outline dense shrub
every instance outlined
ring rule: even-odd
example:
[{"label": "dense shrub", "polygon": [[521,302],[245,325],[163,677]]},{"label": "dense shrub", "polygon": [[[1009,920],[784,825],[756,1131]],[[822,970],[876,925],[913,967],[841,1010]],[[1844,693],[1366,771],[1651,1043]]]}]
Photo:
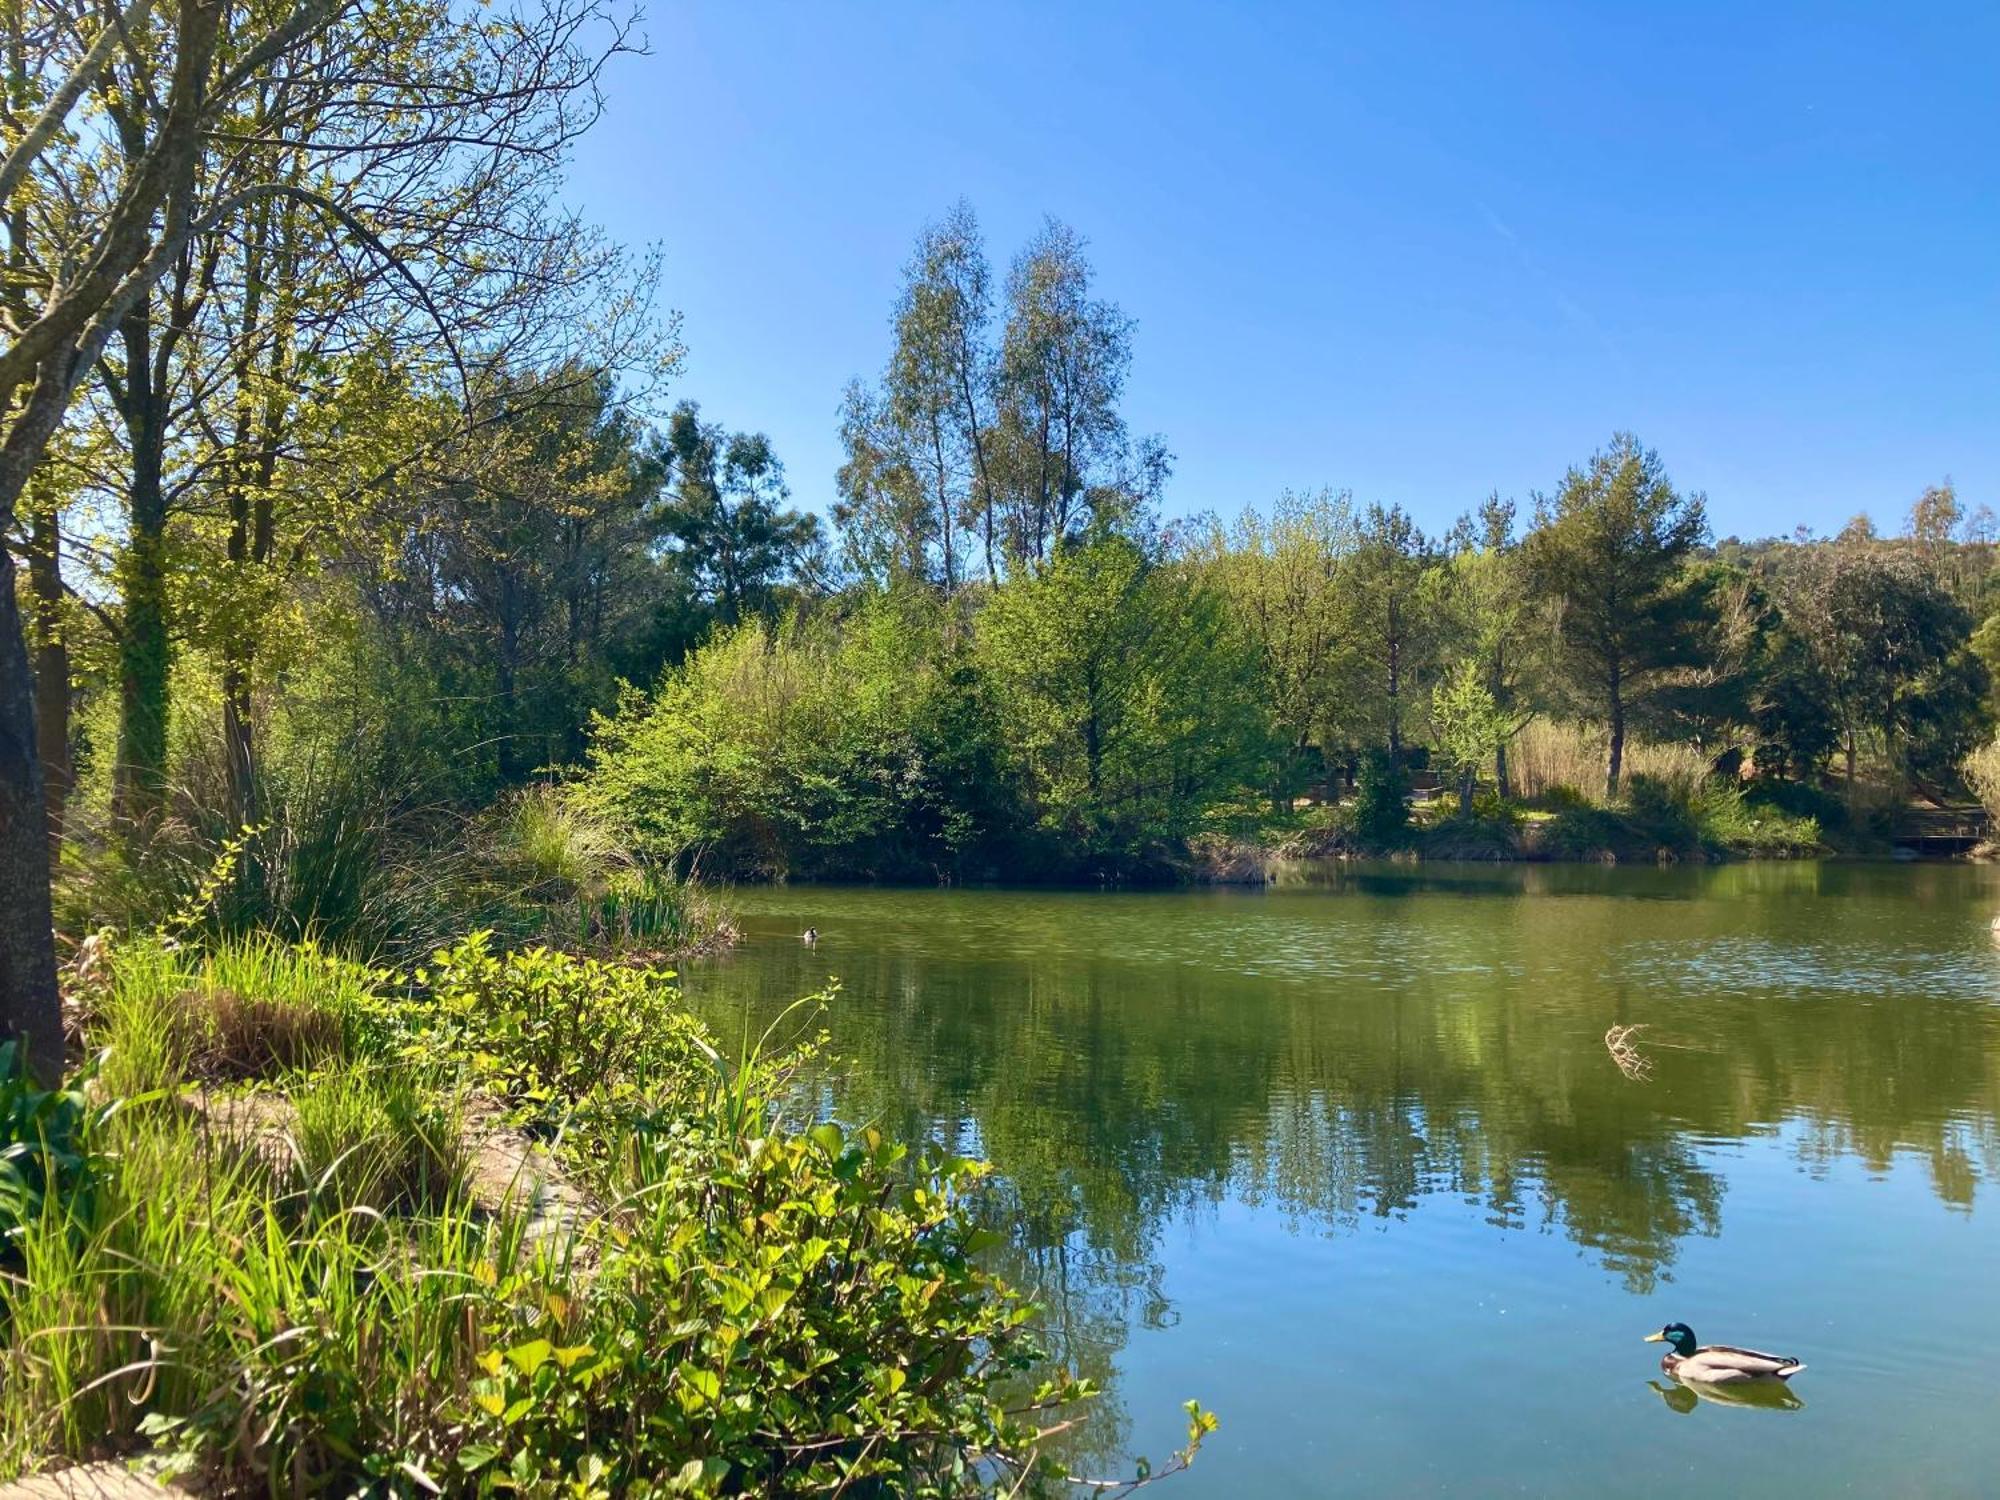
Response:
[{"label": "dense shrub", "polygon": [[[56,1088],[40,1088],[29,1074],[18,1042],[0,1042],[0,1271],[20,1270],[20,1240],[33,1227],[51,1217],[59,1221],[89,1218],[98,1186],[107,1166],[99,1145],[109,1112],[101,1105],[93,1105],[81,1080]],[[0,1283],[0,1314],[7,1300],[5,1285]]]},{"label": "dense shrub", "polygon": [[642,854],[659,862],[698,854],[706,869],[739,875],[942,880],[1004,875],[1028,878],[1122,878],[1165,867],[1206,818],[1264,782],[1269,749],[1250,659],[1219,599],[1123,542],[1065,549],[1043,571],[1015,580],[967,618],[923,596],[872,595],[851,612],[769,629],[755,623],[721,636],[664,677],[650,700],[633,697],[598,725],[580,801],[615,821]]},{"label": "dense shrub", "polygon": [[1408,774],[1396,760],[1383,751],[1371,750],[1362,757],[1357,777],[1352,836],[1365,851],[1393,850],[1407,845],[1410,835],[1408,798],[1410,789]]},{"label": "dense shrub", "polygon": [[459,1067],[474,1086],[505,1102],[521,1120],[552,1128],[586,1099],[652,1096],[707,1076],[715,1058],[697,1022],[682,1005],[668,973],[572,956],[544,948],[501,954],[483,931],[438,954],[416,980],[430,990],[428,1000],[405,1010],[405,1022],[415,1034],[408,1053],[416,1061]]},{"label": "dense shrub", "polygon": [[664,676],[651,700],[629,694],[616,714],[598,721],[589,774],[575,789],[578,804],[613,821],[639,855],[657,863],[698,861],[708,870],[741,875],[926,879],[992,873],[1014,832],[1017,810],[984,682],[946,636],[936,605],[886,594],[870,600],[845,620],[796,621],[776,631],[755,623],[721,636]]}]

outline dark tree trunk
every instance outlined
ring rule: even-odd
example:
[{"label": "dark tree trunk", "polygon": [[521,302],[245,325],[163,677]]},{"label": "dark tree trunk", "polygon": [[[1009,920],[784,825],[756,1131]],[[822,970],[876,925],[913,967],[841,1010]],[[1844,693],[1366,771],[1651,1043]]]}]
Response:
[{"label": "dark tree trunk", "polygon": [[1392,600],[1389,607],[1389,635],[1387,643],[1388,672],[1387,677],[1388,752],[1392,763],[1400,764],[1402,747],[1400,718],[1401,714],[1400,692],[1401,686],[1400,637],[1396,606]]},{"label": "dark tree trunk", "polygon": [[120,643],[121,719],[116,784],[116,808],[125,817],[142,822],[150,819],[161,803],[165,779],[170,653],[167,624],[165,560],[165,501],[162,475],[164,426],[150,375],[150,301],[146,299],[125,323],[126,384],[123,414],[130,438],[132,471],[128,488],[129,533],[119,572],[124,608],[124,628]]},{"label": "dark tree trunk", "polygon": [[34,666],[38,748],[52,860],[62,843],[66,799],[73,782],[68,739],[72,697],[69,655],[63,625],[59,506],[53,497],[31,495],[29,576],[35,614],[35,645]]},{"label": "dark tree trunk", "polygon": [[1610,705],[1610,738],[1607,780],[1607,799],[1615,799],[1619,792],[1625,736],[1625,722],[1622,698],[1614,685]]},{"label": "dark tree trunk", "polygon": [[7,548],[0,545],[0,1035],[22,1040],[30,1070],[42,1081],[53,1084],[61,1075],[63,1059],[61,1010],[56,983],[50,895],[50,866],[43,782],[36,746],[35,692],[15,585],[15,564]]},{"label": "dark tree trunk", "polygon": [[1512,793],[1508,764],[1506,739],[1502,737],[1496,745],[1495,758],[1496,786],[1498,797],[1503,801],[1511,801]]}]

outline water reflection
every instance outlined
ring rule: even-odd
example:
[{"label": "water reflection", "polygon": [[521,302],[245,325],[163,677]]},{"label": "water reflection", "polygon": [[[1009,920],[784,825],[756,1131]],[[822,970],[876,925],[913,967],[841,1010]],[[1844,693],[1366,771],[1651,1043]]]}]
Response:
[{"label": "water reflection", "polygon": [[[1003,1175],[986,1209],[1012,1236],[1012,1272],[1044,1298],[1061,1351],[1101,1378],[1136,1330],[1170,1325],[1177,1315],[1162,1269],[1162,1233],[1232,1206],[1275,1217],[1298,1234],[1343,1236],[1412,1218],[1436,1201],[1474,1206],[1489,1231],[1563,1236],[1635,1296],[1669,1279],[1687,1243],[1721,1233],[1735,1158],[1783,1151],[1810,1179],[1852,1160],[1881,1175],[1900,1159],[1920,1165],[1934,1197],[1968,1214],[2000,1168],[2000,962],[1988,931],[2000,891],[1991,872],[1798,864],[1611,872],[1575,866],[1318,868],[1295,870],[1272,892],[1158,895],[790,890],[744,892],[746,948],[690,975],[690,993],[722,1030],[755,1034],[793,997],[838,974],[843,992],[825,1021],[839,1061],[822,1082],[824,1108],[990,1157]],[[1608,1027],[1638,1027],[1647,1069],[1634,1077],[1605,1044]],[[1654,1385],[1671,1406],[1712,1396]],[[1117,1449],[1116,1408],[1095,1437]],[[802,952],[795,933],[818,927],[819,948]]]},{"label": "water reflection", "polygon": [[1664,1383],[1656,1379],[1647,1384],[1671,1410],[1681,1414],[1691,1414],[1704,1402],[1718,1406],[1788,1412],[1802,1410],[1806,1404],[1796,1391],[1781,1382],[1759,1383],[1736,1386],[1717,1386],[1694,1383],[1671,1382]]}]

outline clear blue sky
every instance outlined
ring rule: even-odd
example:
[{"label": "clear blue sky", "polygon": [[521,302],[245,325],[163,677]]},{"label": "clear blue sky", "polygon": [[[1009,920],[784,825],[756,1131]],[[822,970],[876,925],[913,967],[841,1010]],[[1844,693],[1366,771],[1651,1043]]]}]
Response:
[{"label": "clear blue sky", "polygon": [[2000,497],[2000,4],[1115,5],[654,3],[648,57],[623,61],[608,78],[610,115],[578,153],[574,194],[616,236],[665,247],[664,301],[684,312],[689,359],[678,389],[714,419],[771,434],[800,503],[824,508],[839,459],[835,409],[846,378],[880,372],[900,268],[921,225],[963,194],[980,213],[997,273],[1047,212],[1087,235],[1101,286],[1139,325],[1126,410],[1134,432],[1159,431],[1179,457],[1168,512],[1264,505],[1283,487],[1342,486],[1441,524],[1494,487],[1525,500],[1621,427],[1659,449],[1680,486],[1707,491],[1717,534],[1833,529],[1859,508],[1896,523],[1922,486],[1950,474],[1968,506]]}]

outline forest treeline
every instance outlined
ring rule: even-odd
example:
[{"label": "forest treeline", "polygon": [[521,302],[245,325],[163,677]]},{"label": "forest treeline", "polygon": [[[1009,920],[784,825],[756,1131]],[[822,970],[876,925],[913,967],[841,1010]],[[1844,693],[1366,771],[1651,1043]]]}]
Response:
[{"label": "forest treeline", "polygon": [[[251,254],[288,254],[282,324],[256,333],[211,288],[157,368],[159,420],[130,418],[129,373],[146,340],[112,351],[29,492],[21,598],[35,644],[48,821],[71,869],[91,874],[271,826],[249,861],[337,859],[331,821],[407,844],[530,781],[552,780],[645,862],[730,876],[915,880],[1172,878],[1205,838],[1367,851],[1418,843],[1404,800],[1412,774],[1443,788],[1427,833],[1442,852],[1519,853],[1524,810],[1565,815],[1546,851],[1597,854],[1622,842],[1590,819],[1651,809],[1624,846],[1765,839],[1794,850],[1906,795],[1951,796],[1992,725],[1994,519],[1940,483],[1915,498],[1895,536],[1859,516],[1835,537],[1715,542],[1702,497],[1676,488],[1661,457],[1623,433],[1522,501],[1487,495],[1443,528],[1337,489],[1289,493],[1233,517],[1164,515],[1172,459],[1162,438],[1133,436],[1123,408],[1135,324],[1100,291],[1080,236],[1051,220],[995,275],[972,209],[961,203],[923,231],[906,266],[878,376],[849,384],[838,413],[845,456],[827,519],[798,508],[769,438],[658,397],[682,357],[671,327],[642,317],[650,271],[605,247],[562,287],[622,342],[548,331],[538,297],[453,403],[453,350],[391,360],[365,309],[310,280],[311,261],[228,235],[213,251],[212,281]],[[1516,745],[1547,725],[1595,747],[1601,763],[1523,786]],[[1631,747],[1673,749],[1668,774],[1627,775]]]}]

